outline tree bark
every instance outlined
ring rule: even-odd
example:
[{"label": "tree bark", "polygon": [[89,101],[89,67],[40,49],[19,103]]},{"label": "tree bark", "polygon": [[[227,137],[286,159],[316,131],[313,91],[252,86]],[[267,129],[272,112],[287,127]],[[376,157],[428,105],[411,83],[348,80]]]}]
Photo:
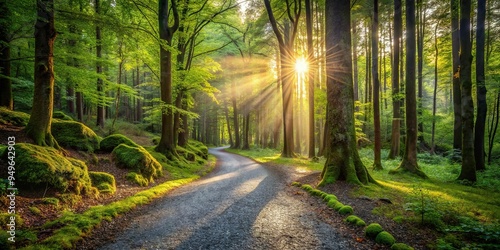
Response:
[{"label": "tree bark", "polygon": [[60,147],[52,135],[51,130],[51,125],[53,110],[54,87],[53,48],[54,43],[57,33],[54,27],[54,7],[53,0],[37,0],[37,20],[35,26],[35,52],[34,79],[35,83],[32,110],[29,122],[26,127],[26,134],[33,139],[35,144],[45,146]]},{"label": "tree bark", "polygon": [[408,171],[426,179],[427,177],[424,172],[421,171],[417,163],[417,109],[415,71],[415,56],[416,50],[415,33],[416,35],[415,26],[415,0],[406,0],[406,22],[407,26],[406,35],[406,81],[405,94],[406,106],[405,104],[406,112],[406,137],[405,150],[402,162],[398,168],[389,172],[392,173],[396,173],[402,171]]},{"label": "tree bark", "polygon": [[353,91],[351,42],[350,25],[350,0],[325,1],[325,18],[326,32],[325,36],[326,52],[327,86],[327,130],[329,134],[328,141],[329,146],[326,153],[327,159],[323,171],[321,185],[335,182],[337,180],[345,180],[352,183],[359,184],[367,184],[374,181],[361,161],[357,150],[354,121],[354,96]]},{"label": "tree bark", "polygon": [[485,170],[485,146],[484,148],[485,127],[487,112],[487,99],[486,97],[487,91],[485,83],[485,29],[486,7],[486,0],[478,0],[477,11],[477,23],[476,46],[476,85],[477,107],[477,116],[475,125],[474,144],[474,152],[476,164],[476,171]]},{"label": "tree bark", "polygon": [[461,172],[458,178],[460,180],[467,180],[472,182],[476,182],[476,166],[474,154],[474,109],[472,97],[472,88],[471,71],[472,57],[471,52],[472,48],[471,43],[471,25],[470,20],[471,4],[471,0],[461,0],[460,9],[460,81],[462,93],[462,101],[461,105],[462,115],[462,163]]},{"label": "tree bark", "polygon": [[[309,68],[310,72],[308,74],[308,93],[309,115],[308,119],[309,125],[309,131],[308,136],[309,140],[308,151],[308,157],[311,158],[315,157],[315,137],[314,114],[315,110],[314,105],[314,73],[312,68]],[[311,4],[311,0],[305,0],[306,10],[306,17],[307,39],[307,47],[309,52],[308,55],[308,61],[311,65],[315,61],[314,56],[313,34],[313,30]]]},{"label": "tree bark", "polygon": [[11,73],[10,42],[10,37],[8,28],[9,26],[10,13],[9,9],[7,5],[8,0],[0,0],[0,13],[2,13],[2,20],[0,20],[0,107],[5,107],[10,110],[13,110],[12,83],[10,79]]},{"label": "tree bark", "polygon": [[431,149],[430,153],[435,155],[435,127],[436,119],[435,121],[437,102],[436,104],[437,100],[438,78],[438,62],[439,50],[438,43],[437,34],[439,23],[439,22],[435,25],[434,38],[435,57],[434,64],[434,84],[433,99],[432,118],[431,139]]},{"label": "tree bark", "polygon": [[[97,80],[98,103],[97,106],[97,124],[100,128],[104,128],[105,118],[104,95],[105,95],[103,87],[103,81],[99,76]],[[99,61],[102,57],[102,48],[101,29],[100,25],[96,23],[96,56],[98,61],[96,63],[96,72],[98,75],[102,74],[102,65],[100,61]],[[95,13],[100,16],[100,0],[95,0]]]},{"label": "tree bark", "polygon": [[425,25],[425,18],[426,20],[425,10],[423,6],[422,0],[417,0],[417,53],[418,70],[417,74],[418,84],[418,88],[417,111],[419,120],[418,125],[418,140],[421,149],[426,149],[427,147],[424,136],[423,111],[423,49],[424,45]]},{"label": "tree bark", "polygon": [[394,7],[395,11],[394,20],[394,26],[393,49],[393,56],[391,73],[392,79],[392,89],[393,111],[392,129],[391,138],[391,146],[389,155],[389,159],[394,159],[400,155],[400,126],[401,122],[400,107],[401,100],[399,87],[400,83],[399,73],[400,61],[400,39],[402,35],[402,6],[401,0],[394,0]]},{"label": "tree bark", "polygon": [[459,71],[460,67],[460,55],[459,57],[460,43],[459,13],[459,0],[451,0],[451,23],[452,31],[451,29],[452,39],[452,53],[453,69],[452,74],[453,96],[454,123],[453,136],[453,148],[460,150],[462,149],[462,131],[461,90]]},{"label": "tree bark", "polygon": [[374,5],[372,19],[371,40],[372,50],[372,68],[373,90],[373,99],[374,121],[374,161],[373,170],[382,170],[383,168],[381,162],[381,139],[380,116],[380,85],[378,67],[378,45],[379,41],[378,28],[378,0],[373,0]]}]

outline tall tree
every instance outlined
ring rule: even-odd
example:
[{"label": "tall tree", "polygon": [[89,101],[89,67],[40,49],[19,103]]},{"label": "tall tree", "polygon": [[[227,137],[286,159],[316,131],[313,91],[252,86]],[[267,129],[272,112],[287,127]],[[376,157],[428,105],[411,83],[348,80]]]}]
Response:
[{"label": "tall tree", "polygon": [[417,79],[418,93],[417,104],[418,108],[417,111],[419,119],[418,122],[418,132],[417,139],[419,143],[421,148],[427,148],[427,145],[425,141],[424,135],[423,112],[423,93],[424,89],[423,84],[423,60],[424,42],[426,19],[426,10],[424,5],[423,0],[417,0],[417,63]]},{"label": "tall tree", "polygon": [[460,79],[459,75],[460,63],[460,57],[459,53],[460,49],[460,35],[459,18],[460,12],[459,0],[451,0],[451,17],[452,51],[453,70],[452,73],[453,97],[454,123],[453,134],[453,149],[462,149],[462,129],[461,92]]},{"label": "tall tree", "polygon": [[[99,98],[97,106],[97,126],[104,128],[105,117],[104,96],[105,95],[103,85],[103,79],[99,76],[98,75],[97,84],[97,89]],[[102,54],[102,46],[101,27],[99,23],[97,23],[95,28],[96,30],[96,54],[97,58],[96,67],[96,73],[99,75],[103,73],[103,67],[101,62]],[[101,7],[100,0],[95,0],[95,12],[99,19],[101,12]]]},{"label": "tall tree", "polygon": [[[161,42],[160,47],[160,69],[161,75],[160,79],[161,93],[161,97],[164,107],[162,110],[162,121],[161,138],[159,143],[156,148],[156,151],[164,153],[168,155],[174,153],[175,147],[173,126],[172,91],[172,52],[169,46],[172,46],[173,35],[177,30],[179,26],[179,14],[177,8],[177,1],[173,0],[171,2],[171,6],[169,6],[169,0],[159,0],[159,10],[158,15],[160,38]],[[173,20],[173,23],[170,27],[170,21]],[[171,19],[171,15],[173,15],[173,19]]]},{"label": "tall tree", "polygon": [[321,185],[335,182],[337,180],[345,180],[352,183],[361,184],[366,184],[370,182],[375,182],[361,161],[357,150],[354,121],[354,100],[352,70],[352,54],[350,27],[351,23],[350,18],[350,0],[325,1],[325,26],[326,32],[325,36],[327,81],[327,120],[325,129],[329,135],[326,143],[328,144],[326,155],[327,159],[321,176],[322,178]]},{"label": "tall tree", "polygon": [[474,152],[476,164],[476,170],[485,170],[485,146],[484,148],[485,127],[487,112],[487,102],[486,95],[487,91],[485,83],[485,29],[486,7],[486,0],[478,0],[477,11],[476,53],[476,85],[477,107],[477,116],[475,125],[474,144]]},{"label": "tall tree", "polygon": [[405,150],[401,164],[397,169],[390,171],[390,173],[395,173],[399,171],[408,171],[424,178],[428,177],[420,169],[417,162],[417,116],[416,87],[415,70],[416,62],[415,58],[416,48],[415,33],[416,35],[415,12],[415,0],[406,0],[406,23],[407,27],[406,32],[406,78],[405,97],[406,103],[405,107],[406,111],[406,137]]},{"label": "tall tree", "polygon": [[[309,71],[308,78],[308,93],[309,115],[308,119],[309,123],[309,135],[308,133],[309,141],[308,154],[309,158],[315,157],[315,137],[314,114],[315,111],[314,106],[314,73]],[[314,56],[313,33],[313,26],[311,4],[311,0],[305,0],[306,14],[306,20],[307,38],[308,60],[310,63],[314,61]]]},{"label": "tall tree", "polygon": [[472,48],[471,43],[471,12],[471,0],[461,0],[460,5],[460,79],[462,99],[462,151],[462,163],[461,172],[458,178],[460,180],[476,181],[476,166],[474,154],[474,109],[472,97],[472,87],[471,72],[472,56],[471,52]]},{"label": "tall tree", "polygon": [[32,110],[29,122],[25,128],[27,135],[31,137],[37,145],[59,147],[57,142],[52,135],[51,130],[51,125],[53,110],[54,86],[54,77],[53,46],[57,34],[54,25],[54,5],[53,0],[37,0],[37,20],[35,26],[35,49],[34,78],[35,84]]},{"label": "tall tree", "polygon": [[5,107],[11,110],[13,109],[12,85],[10,77],[11,72],[10,43],[10,39],[8,27],[10,27],[9,21],[10,19],[10,13],[8,5],[7,0],[0,0],[0,12],[2,13],[2,17],[0,20],[0,107]]},{"label": "tall tree", "polygon": [[378,69],[378,52],[379,54],[378,47],[379,40],[378,29],[378,0],[373,0],[372,26],[371,32],[372,40],[371,38],[372,52],[372,59],[373,99],[374,121],[374,163],[373,170],[382,170],[383,168],[381,162],[381,139],[380,116],[380,85]]},{"label": "tall tree", "polygon": [[400,108],[401,98],[399,92],[400,78],[399,80],[400,54],[400,41],[402,34],[402,6],[401,0],[394,0],[394,26],[393,47],[392,52],[393,56],[391,73],[392,83],[393,114],[392,126],[391,141],[391,147],[389,155],[389,159],[394,159],[400,155],[400,127],[401,121]]}]

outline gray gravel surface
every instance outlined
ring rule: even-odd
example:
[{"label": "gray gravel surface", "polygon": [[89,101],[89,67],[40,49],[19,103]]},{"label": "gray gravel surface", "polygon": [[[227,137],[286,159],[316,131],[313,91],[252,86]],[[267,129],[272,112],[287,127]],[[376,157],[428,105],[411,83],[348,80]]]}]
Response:
[{"label": "gray gravel surface", "polygon": [[312,211],[311,206],[303,202],[285,190],[287,183],[287,177],[283,170],[263,166],[241,156],[223,152],[223,148],[216,148],[209,151],[218,158],[217,169],[202,179],[177,189],[149,207],[140,215],[135,217],[128,227],[111,242],[99,249],[267,249],[353,249],[355,245],[351,239],[344,238],[332,225],[325,223]]}]

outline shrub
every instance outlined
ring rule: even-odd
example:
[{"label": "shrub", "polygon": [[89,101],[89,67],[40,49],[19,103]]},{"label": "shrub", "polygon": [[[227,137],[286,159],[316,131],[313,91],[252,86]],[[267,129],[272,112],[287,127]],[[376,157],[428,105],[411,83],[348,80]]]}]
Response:
[{"label": "shrub", "polygon": [[113,134],[106,137],[100,142],[100,147],[98,148],[102,151],[107,152],[112,152],[115,147],[122,143],[133,147],[140,147],[137,144],[127,137],[121,134]]},{"label": "shrub", "polygon": [[[87,168],[84,162],[71,158],[67,158],[62,155],[56,149],[49,147],[45,147],[24,143],[18,143],[16,146],[16,180],[22,185],[41,185],[45,186],[47,184],[63,192],[68,191],[72,191],[77,194],[84,193],[92,193],[91,183]],[[5,157],[6,151],[2,157]]]},{"label": "shrub", "polygon": [[77,122],[73,121],[68,121],[58,120],[52,122],[52,133],[57,141],[61,146],[73,148],[79,150],[84,150],[89,152],[93,152],[94,150],[98,149],[99,145],[99,137],[95,133],[95,132],[82,123]]},{"label": "shrub", "polygon": [[148,186],[149,182],[148,180],[144,178],[141,174],[138,174],[134,172],[131,172],[126,175],[126,179],[130,181],[139,185],[140,186]]},{"label": "shrub", "polygon": [[73,121],[73,118],[72,118],[64,113],[65,112],[59,111],[54,111],[52,117],[58,119],[68,121]]},{"label": "shrub", "polygon": [[403,243],[396,243],[391,246],[391,250],[414,250],[414,248],[407,245]]},{"label": "shrub", "polygon": [[345,220],[347,222],[351,224],[353,224],[359,226],[365,226],[366,224],[362,219],[354,215],[352,215],[348,216]]},{"label": "shrub", "polygon": [[344,206],[342,207],[337,211],[342,215],[352,214],[353,212],[353,208],[350,206]]},{"label": "shrub", "polygon": [[117,162],[118,166],[124,168],[129,169],[139,174],[145,178],[149,182],[153,181],[153,178],[158,177],[162,175],[162,167],[160,163],[146,150],[142,147],[132,147],[125,144],[120,144],[112,151],[112,155],[113,159]]},{"label": "shrub", "polygon": [[376,236],[375,240],[377,243],[389,246],[391,246],[395,243],[395,239],[391,234],[386,231],[382,231]]},{"label": "shrub", "polygon": [[379,233],[383,231],[383,229],[380,224],[376,223],[371,223],[365,230],[365,235],[370,238],[376,238],[376,237]]},{"label": "shrub", "polygon": [[116,189],[116,184],[114,176],[110,174],[103,172],[95,172],[91,171],[90,170],[89,175],[91,179],[93,187],[94,186],[102,193],[108,193],[112,194],[115,193]]},{"label": "shrub", "polygon": [[10,125],[23,127],[26,126],[30,118],[30,115],[25,113],[16,111],[12,111],[4,107],[0,107],[0,124],[6,125]]}]

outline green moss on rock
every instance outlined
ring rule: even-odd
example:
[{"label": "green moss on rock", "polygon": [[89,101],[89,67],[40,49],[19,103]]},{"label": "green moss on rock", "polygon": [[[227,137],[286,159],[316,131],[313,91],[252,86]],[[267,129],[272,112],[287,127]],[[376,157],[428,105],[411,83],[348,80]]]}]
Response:
[{"label": "green moss on rock", "polygon": [[391,246],[395,243],[395,239],[390,233],[386,231],[382,231],[376,236],[375,240],[377,243],[389,246]]},{"label": "green moss on rock", "polygon": [[68,121],[73,121],[73,118],[65,114],[64,112],[60,111],[54,111],[52,117],[58,119]]},{"label": "green moss on rock", "polygon": [[337,202],[333,208],[335,211],[339,211],[343,206],[344,208],[344,204],[340,203],[342,202]]},{"label": "green moss on rock", "polygon": [[335,200],[336,202],[337,198],[335,195],[331,194],[327,194],[323,199],[327,202],[332,201],[330,200]]},{"label": "green moss on rock", "polygon": [[365,230],[365,235],[370,238],[374,239],[379,233],[383,231],[383,229],[381,225],[377,223],[371,223]]},{"label": "green moss on rock", "polygon": [[145,178],[148,182],[152,182],[154,177],[160,177],[162,174],[162,166],[147,150],[142,147],[132,147],[125,144],[120,144],[112,151],[112,155],[113,159],[117,162],[118,166],[124,168],[129,169],[139,174]]},{"label": "green moss on rock", "polygon": [[133,183],[137,184],[140,186],[147,186],[149,185],[149,181],[146,179],[140,174],[138,174],[134,172],[131,172],[126,175],[126,179]]},{"label": "green moss on rock", "polygon": [[414,250],[414,248],[407,245],[403,243],[396,243],[391,246],[391,250]]},{"label": "green moss on rock", "polygon": [[342,215],[352,214],[354,212],[352,207],[351,206],[347,206],[347,205],[342,207],[337,211]]},{"label": "green moss on rock", "polygon": [[292,182],[291,186],[292,185],[293,186],[300,187],[301,185],[301,183],[299,182]]},{"label": "green moss on rock", "polygon": [[348,216],[345,220],[347,222],[351,224],[353,224],[357,226],[365,226],[366,224],[362,219],[354,215],[352,215]]},{"label": "green moss on rock", "polygon": [[[62,192],[71,191],[77,194],[84,193],[93,193],[94,191],[91,186],[91,183],[86,164],[79,160],[71,158],[67,158],[54,148],[50,147],[45,147],[24,143],[18,143],[16,146],[16,181],[21,185],[39,185],[43,186],[48,185]],[[6,158],[6,150],[2,156]]]},{"label": "green moss on rock", "polygon": [[112,194],[115,193],[116,189],[116,182],[114,176],[108,173],[102,172],[96,172],[90,171],[89,173],[90,179],[91,177],[92,185],[95,187],[102,193],[108,193]]},{"label": "green moss on rock", "polygon": [[113,134],[106,137],[100,142],[100,147],[98,148],[102,151],[107,152],[112,152],[115,147],[122,143],[133,147],[140,147],[137,144],[127,137],[121,134]]},{"label": "green moss on rock", "polygon": [[186,144],[186,149],[187,149],[193,152],[200,157],[206,160],[208,159],[208,147],[206,146],[201,142],[194,140],[189,140],[187,146]]},{"label": "green moss on rock", "polygon": [[301,186],[302,189],[309,192],[314,189],[308,184],[305,184]]},{"label": "green moss on rock", "polygon": [[26,126],[30,118],[30,115],[24,112],[12,111],[4,107],[0,107],[0,124],[5,125],[10,125],[23,127]]},{"label": "green moss on rock", "polygon": [[73,148],[79,150],[84,150],[89,152],[93,152],[94,150],[98,149],[99,145],[99,138],[94,131],[82,123],[72,121],[54,120],[52,123],[52,133],[55,138],[59,144],[64,147],[68,147]]}]

